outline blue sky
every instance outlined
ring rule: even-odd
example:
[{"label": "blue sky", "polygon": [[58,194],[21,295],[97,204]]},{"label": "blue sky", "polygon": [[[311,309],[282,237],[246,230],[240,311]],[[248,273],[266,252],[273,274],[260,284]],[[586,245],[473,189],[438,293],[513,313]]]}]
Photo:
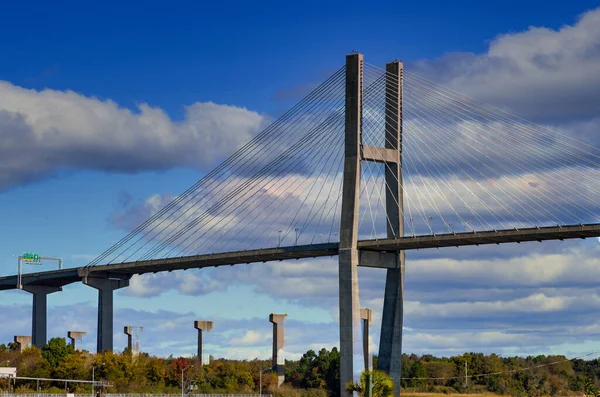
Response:
[{"label": "blue sky", "polygon": [[[64,258],[66,267],[83,265],[126,234],[114,223],[115,215],[146,208],[150,197],[172,197],[183,191],[341,66],[345,55],[355,49],[365,54],[367,61],[379,66],[396,57],[406,61],[408,68],[485,101],[511,109],[519,115],[563,128],[581,141],[596,135],[600,120],[592,105],[600,103],[600,32],[594,26],[600,15],[597,2],[506,1],[493,5],[483,1],[437,2],[332,2],[190,3],[108,2],[92,6],[74,2],[13,2],[4,5],[0,14],[0,153],[3,159],[0,165],[0,275],[14,274],[17,256],[28,250]],[[407,266],[407,337],[404,351],[450,354],[473,350],[521,353],[574,353],[600,350],[594,339],[600,332],[600,325],[585,317],[600,306],[594,282],[599,280],[596,243],[587,242],[506,248],[500,256],[494,249],[453,252],[445,250],[431,258],[416,255]],[[133,287],[118,293],[115,348],[124,348],[123,325],[143,325],[142,348],[156,354],[191,354],[194,343],[193,319],[215,319],[209,353],[237,358],[269,357],[269,312],[289,313],[288,350],[292,358],[312,347],[333,346],[337,341],[335,260],[302,261],[300,274],[287,264],[183,272],[139,278]],[[84,347],[94,349],[96,291],[75,284],[49,298],[50,313],[49,336],[64,336],[72,327],[90,332]],[[23,292],[0,292],[0,341],[8,341],[16,334],[29,334],[30,296]],[[496,57],[527,63],[527,53],[537,51],[555,56],[554,75],[538,87],[531,82],[542,73],[524,67],[518,76],[492,62]],[[365,302],[380,312],[383,273],[361,269]],[[490,275],[485,266],[495,268],[505,260],[512,266],[510,274]],[[214,151],[207,151],[193,136],[218,138]],[[585,66],[585,83],[573,80],[572,64]],[[559,316],[573,320],[569,329],[546,319]],[[497,80],[484,87],[478,83],[486,72]],[[169,344],[160,338],[168,331],[177,337],[177,343]],[[510,80],[523,87],[524,95],[515,96]],[[592,109],[572,104],[582,97]],[[586,48],[586,56],[572,53],[571,48]],[[460,283],[443,283],[444,277],[464,280]],[[316,337],[305,335],[309,321]],[[439,278],[422,269],[438,269]],[[291,286],[314,285],[310,291]],[[47,140],[30,139],[43,132]]]}]

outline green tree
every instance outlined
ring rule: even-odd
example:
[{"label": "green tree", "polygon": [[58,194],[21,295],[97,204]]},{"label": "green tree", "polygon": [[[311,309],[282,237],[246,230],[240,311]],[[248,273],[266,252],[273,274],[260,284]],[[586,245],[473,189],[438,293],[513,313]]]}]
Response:
[{"label": "green tree", "polygon": [[335,346],[329,354],[329,364],[326,373],[325,378],[327,386],[327,389],[331,396],[335,397],[340,395],[340,356],[339,352]]},{"label": "green tree", "polygon": [[51,368],[56,369],[65,357],[74,352],[73,347],[69,344],[67,344],[65,338],[51,338],[48,342],[42,349],[42,357],[47,361]]},{"label": "green tree", "polygon": [[454,373],[454,364],[450,362],[445,361],[441,361],[429,360],[424,365],[428,378],[439,378],[432,380],[434,384],[439,385],[445,385],[447,381],[445,380],[452,377]]},{"label": "green tree", "polygon": [[13,365],[17,366],[17,371],[20,376],[30,377],[50,378],[50,367],[47,361],[42,358],[42,354],[40,350],[34,346],[32,346],[22,351]]},{"label": "green tree", "polygon": [[335,347],[330,351],[324,348],[319,351],[318,355],[312,350],[307,351],[301,358],[293,373],[291,373],[291,382],[293,385],[309,389],[325,389],[334,397],[340,395],[339,376],[339,371],[340,360],[339,351]]},{"label": "green tree", "polygon": [[411,366],[410,379],[411,377],[410,383],[411,387],[423,388],[427,381],[423,378],[427,378],[427,371],[425,367],[421,361],[417,361]]},{"label": "green tree", "polygon": [[59,379],[87,379],[91,374],[86,368],[87,353],[75,352],[64,357],[58,366],[53,369],[53,375]]}]

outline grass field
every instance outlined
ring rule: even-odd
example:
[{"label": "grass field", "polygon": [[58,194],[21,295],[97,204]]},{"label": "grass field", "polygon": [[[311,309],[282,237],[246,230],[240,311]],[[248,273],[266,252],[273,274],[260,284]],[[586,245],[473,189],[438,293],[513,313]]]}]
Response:
[{"label": "grass field", "polygon": [[[492,393],[483,393],[485,394],[474,393],[470,394],[452,393],[447,394],[443,393],[424,393],[410,392],[401,393],[403,397],[443,397],[452,396],[479,397],[483,397],[500,396]],[[504,396],[507,397],[509,396]]]},{"label": "grass field", "polygon": [[[459,397],[500,397],[500,395],[491,393],[448,393],[450,394],[442,393],[428,393],[422,392],[424,393],[412,392],[404,392],[400,394],[403,397],[446,397],[450,396]],[[583,393],[574,392],[568,396],[584,396]],[[502,397],[511,397],[506,395],[502,395]]]}]

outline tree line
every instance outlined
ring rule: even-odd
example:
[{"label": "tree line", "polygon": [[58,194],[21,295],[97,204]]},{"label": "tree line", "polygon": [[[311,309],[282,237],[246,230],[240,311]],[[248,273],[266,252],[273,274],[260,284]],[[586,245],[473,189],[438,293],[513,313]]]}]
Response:
[{"label": "tree line", "polygon": [[[340,357],[337,349],[308,350],[299,360],[286,360],[286,380],[281,389],[275,389],[277,377],[269,369],[271,360],[235,360],[211,358],[210,364],[200,366],[196,357],[156,357],[142,352],[136,357],[126,350],[122,353],[107,352],[96,354],[75,350],[62,338],[52,338],[41,350],[32,346],[19,353],[16,344],[0,345],[0,365],[16,367],[20,377],[91,380],[93,367],[96,380],[107,380],[111,385],[109,392],[120,393],[180,393],[183,372],[184,389],[193,393],[258,393],[262,370],[262,390],[275,395],[340,396],[339,373]],[[410,392],[466,393],[492,393],[515,396],[555,396],[584,391],[598,384],[600,372],[599,360],[568,360],[563,356],[502,357],[494,354],[467,353],[458,356],[444,357],[411,354],[402,356],[402,390]],[[64,391],[64,382],[39,381],[40,392],[57,393]],[[22,380],[16,383],[15,392],[35,392],[39,382]],[[91,385],[71,383],[68,387],[70,393],[91,393]],[[0,392],[8,390],[8,382],[0,379]],[[378,364],[374,356],[374,368]]]}]

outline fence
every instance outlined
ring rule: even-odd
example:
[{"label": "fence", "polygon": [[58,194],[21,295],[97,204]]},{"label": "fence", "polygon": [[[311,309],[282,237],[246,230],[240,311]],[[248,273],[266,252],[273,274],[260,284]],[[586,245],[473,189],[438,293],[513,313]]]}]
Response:
[{"label": "fence", "polygon": [[[26,394],[0,393],[0,396],[5,397],[76,397],[90,397],[92,394],[72,394],[68,393],[58,394],[32,393]],[[181,394],[115,394],[111,393],[103,395],[106,397],[181,397]],[[187,397],[257,397],[259,394],[186,394]],[[263,397],[273,397],[269,394],[262,394]]]}]

